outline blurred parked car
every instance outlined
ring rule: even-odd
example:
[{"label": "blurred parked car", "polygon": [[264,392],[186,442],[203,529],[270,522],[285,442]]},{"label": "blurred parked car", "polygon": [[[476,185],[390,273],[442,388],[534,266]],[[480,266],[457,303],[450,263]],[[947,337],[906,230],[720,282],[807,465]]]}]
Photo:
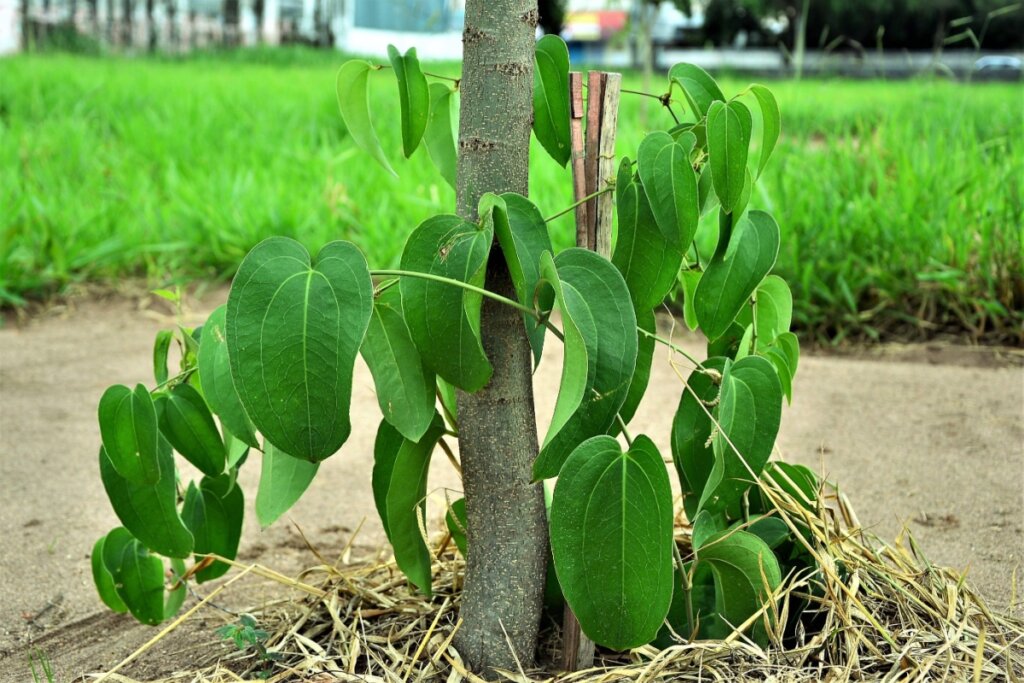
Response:
[{"label": "blurred parked car", "polygon": [[1013,72],[1020,73],[1024,68],[1024,64],[1020,58],[1012,56],[998,55],[990,55],[978,59],[975,63],[975,70],[981,72]]}]

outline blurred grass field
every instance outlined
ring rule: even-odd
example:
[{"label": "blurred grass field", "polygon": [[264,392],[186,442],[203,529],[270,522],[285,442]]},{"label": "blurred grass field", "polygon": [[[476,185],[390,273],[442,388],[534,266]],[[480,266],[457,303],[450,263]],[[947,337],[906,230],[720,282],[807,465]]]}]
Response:
[{"label": "blurred grass field", "polygon": [[[0,60],[0,303],[17,306],[77,282],[144,276],[152,285],[229,277],[248,249],[267,235],[291,235],[313,249],[338,237],[356,242],[376,267],[395,266],[407,234],[425,217],[452,209],[455,195],[435,173],[423,150],[401,162],[395,84],[388,73],[373,74],[371,98],[380,136],[401,177],[395,180],[349,142],[334,99],[334,75],[343,55],[287,50],[198,56],[182,60],[25,56]],[[940,81],[820,81],[770,83],[783,112],[783,137],[750,205],[770,209],[782,224],[783,242],[776,270],[794,287],[796,321],[806,340],[835,343],[866,338],[922,339],[950,334],[983,342],[1024,343],[1024,89],[1018,84],[965,85]],[[534,144],[531,198],[550,216],[572,203],[569,171],[559,167]],[[640,110],[646,104],[648,130],[671,123],[656,101],[624,94],[620,116],[619,153],[631,154],[645,133]],[[571,214],[550,223],[556,247],[568,246],[574,236]],[[736,93],[748,80],[725,78],[725,93]],[[627,74],[624,88],[641,89],[640,78]],[[438,64],[429,70],[454,73],[458,67]]]}]

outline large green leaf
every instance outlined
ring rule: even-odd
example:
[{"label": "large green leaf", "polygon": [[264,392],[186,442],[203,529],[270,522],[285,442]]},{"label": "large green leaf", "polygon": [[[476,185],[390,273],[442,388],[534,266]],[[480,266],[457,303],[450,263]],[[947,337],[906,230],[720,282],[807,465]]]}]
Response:
[{"label": "large green leaf", "polygon": [[393,175],[397,175],[386,158],[372,123],[369,107],[368,76],[374,66],[363,60],[351,60],[344,63],[339,70],[336,81],[337,98],[341,115],[354,142]]},{"label": "large green leaf", "polygon": [[387,49],[390,62],[395,73],[398,85],[401,114],[401,129],[404,155],[409,158],[418,146],[423,136],[427,125],[430,106],[430,97],[428,83],[420,68],[415,48],[410,48],[403,57],[394,45],[388,45]]},{"label": "large green leaf", "polygon": [[[769,345],[780,335],[789,331],[792,320],[793,306],[792,294],[788,285],[782,278],[776,275],[768,275],[756,289],[753,315],[756,320],[756,332],[759,348]],[[739,322],[747,322],[740,317]]]},{"label": "large green leaf", "polygon": [[[714,454],[708,440],[714,428],[710,414],[718,397],[720,388],[703,370],[695,369],[688,377],[673,419],[671,437],[671,451],[683,493],[687,495],[686,502],[700,500],[714,464]],[[726,359],[716,357],[705,360],[702,367],[722,373]]]},{"label": "large green leaf", "polygon": [[[113,575],[104,562],[103,555],[109,539],[111,549],[118,543],[117,537],[121,532],[130,539],[130,533],[122,527],[113,530],[107,535],[99,538],[94,545],[90,556],[90,560],[93,579],[98,593],[103,603],[114,612],[121,613],[127,612],[128,608],[117,593]],[[116,556],[120,557],[120,551],[116,551]]]},{"label": "large green leaf", "polygon": [[660,455],[650,438],[638,435],[629,451],[623,454],[616,439],[606,436],[593,437],[580,445],[566,461],[556,485],[550,512],[551,549],[560,585],[584,632],[597,643],[620,651],[645,644],[655,637],[669,609],[673,591],[672,532],[673,520],[671,487]]},{"label": "large green leaf", "polygon": [[[402,277],[400,284],[405,319],[412,338],[426,365],[445,380],[466,391],[474,392],[486,385],[493,371],[481,344],[479,328],[481,296],[454,285],[415,277]],[[453,215],[442,215],[429,218],[414,230],[407,241],[401,260],[401,269],[435,275],[482,287],[493,234],[489,223],[482,228]]]},{"label": "large green leaf", "polygon": [[740,219],[734,232],[730,230],[732,218],[726,214],[721,214],[722,232],[716,252],[707,266],[696,288],[694,299],[695,311],[702,330],[709,340],[715,340],[724,334],[758,286],[774,265],[778,254],[780,238],[779,227],[769,214],[759,211],[751,211]]},{"label": "large green leaf", "polygon": [[158,453],[161,476],[155,484],[134,483],[120,476],[113,467],[103,448],[99,451],[100,474],[106,492],[115,513],[125,528],[148,548],[162,555],[170,557],[185,558],[192,552],[193,537],[178,515],[177,504],[176,477],[171,446],[161,438]]},{"label": "large green leaf", "polygon": [[436,416],[429,429],[417,443],[407,440],[385,420],[380,423],[374,448],[374,464],[372,476],[372,486],[375,503],[387,536],[394,550],[396,562],[412,583],[427,595],[431,595],[431,557],[421,530],[420,515],[425,519],[425,505],[427,478],[431,453],[445,429],[440,416]]},{"label": "large green leaf", "polygon": [[762,140],[758,165],[757,176],[761,175],[775,147],[781,132],[781,115],[779,107],[774,96],[769,89],[764,86],[754,84],[750,89],[757,100],[761,110],[762,118]]},{"label": "large green leaf", "polygon": [[[678,241],[672,242],[658,229],[642,185],[631,180],[623,186],[617,186],[618,235],[611,261],[621,273],[627,285],[635,311],[648,310],[660,305],[675,283],[682,260],[683,250]],[[621,177],[629,175],[620,173]]]},{"label": "large green leaf", "polygon": [[109,386],[101,398],[98,411],[101,438],[111,464],[120,476],[133,482],[154,484],[161,476],[158,460],[158,448],[159,432],[157,415],[152,398],[144,386],[139,383],[134,390],[122,385]]},{"label": "large green leaf", "polygon": [[742,199],[747,170],[747,162],[752,125],[751,114],[744,104],[737,101],[727,103],[719,102],[713,103],[708,112],[708,151],[714,189],[722,205],[726,212],[733,212]]},{"label": "large green leaf", "polygon": [[653,337],[643,334],[642,330],[653,334],[657,332],[656,316],[653,310],[637,310],[638,338],[638,351],[636,367],[630,383],[626,398],[619,412],[621,419],[628,424],[635,414],[645,394],[650,378],[656,342]]},{"label": "large green leaf", "polygon": [[696,65],[685,63],[679,63],[670,68],[668,76],[671,84],[680,86],[698,121],[705,116],[714,101],[724,101],[725,97],[718,85],[708,73]]},{"label": "large green leaf", "polygon": [[293,457],[279,450],[269,443],[265,443],[261,466],[261,474],[255,502],[256,514],[261,527],[267,527],[293,506],[306,490],[316,474],[320,463],[312,463],[306,460]]},{"label": "large green leaf", "polygon": [[[715,588],[715,611],[700,620],[700,637],[710,639],[724,639],[762,607],[782,582],[781,572],[776,557],[766,543],[756,535],[744,531],[726,530],[707,540],[697,553],[697,565],[709,567],[713,575]],[[771,618],[773,610],[768,608],[762,619],[758,619],[748,633],[749,638],[762,645],[767,645],[767,629],[765,625]]]},{"label": "large green leaf", "polygon": [[722,480],[713,491],[705,490],[702,505],[714,510],[722,510],[738,504],[744,493],[760,475],[769,459],[777,436],[781,418],[782,388],[774,367],[766,359],[756,356],[748,356],[727,366],[723,376],[719,404],[714,411],[720,427],[713,441],[714,458],[722,463]]},{"label": "large green leaf", "polygon": [[550,34],[541,38],[536,44],[533,99],[533,129],[536,136],[550,156],[564,167],[570,158],[571,149],[569,113],[569,56],[567,46],[560,37]]},{"label": "large green leaf", "polygon": [[413,441],[418,441],[426,431],[435,415],[435,375],[425,365],[411,337],[404,318],[400,290],[392,286],[377,297],[361,351],[374,379],[378,403],[385,418],[404,436]]},{"label": "large green leaf", "polygon": [[[197,487],[192,481],[187,490],[181,516],[195,538],[194,554],[216,554],[229,559],[236,557],[240,539],[244,514],[244,497],[240,488],[229,473],[213,478],[205,476]],[[217,561],[194,574],[199,583],[219,578],[230,569],[230,565]]]},{"label": "large green leaf", "polygon": [[[554,260],[547,257],[542,261],[542,273],[549,282],[555,284],[564,325],[567,318],[575,324],[585,344],[587,356],[586,382],[579,405],[563,424],[553,419],[542,448],[534,464],[534,477],[538,479],[556,476],[566,458],[585,439],[609,432],[625,399],[635,371],[638,350],[637,321],[625,282],[612,264],[594,252],[577,248],[562,251]],[[563,391],[580,396],[578,360],[573,360],[575,370],[571,377],[564,373],[555,412],[559,419]],[[567,342],[566,354],[571,353]]]},{"label": "large green leaf", "polygon": [[226,323],[226,306],[222,305],[212,312],[203,327],[203,333],[198,354],[198,365],[203,394],[212,411],[217,414],[226,430],[235,437],[252,447],[257,447],[258,443],[254,428],[239,398],[232,378],[227,344]]},{"label": "large green leaf", "polygon": [[431,83],[429,87],[430,99],[430,111],[424,135],[424,142],[431,160],[445,181],[455,190],[456,185],[457,163],[457,153],[452,112],[454,103],[457,99],[457,93],[445,85],[438,83]]},{"label": "large green leaf", "polygon": [[647,135],[639,146],[637,159],[638,173],[652,213],[662,234],[667,241],[682,252],[687,249],[697,229],[699,214],[697,179],[689,158],[696,139],[690,134],[686,144],[682,144],[662,130]]},{"label": "large green leaf", "polygon": [[118,595],[130,612],[139,622],[155,626],[165,619],[164,563],[160,558],[151,554],[137,539],[126,540],[116,545],[120,553],[104,553],[106,566],[112,576]]},{"label": "large green leaf", "polygon": [[[541,254],[553,251],[546,223],[538,208],[529,199],[514,193],[505,193],[500,196],[501,203],[495,203],[494,230],[507,264],[518,299],[523,304],[532,307],[536,306],[540,311],[550,311],[553,304],[553,291],[549,288],[538,288],[541,279],[539,267]],[[545,326],[524,313],[524,322],[534,355],[535,366],[540,363],[546,331]]]},{"label": "large green leaf", "polygon": [[333,241],[320,250],[314,267],[304,247],[294,240],[277,237],[260,242],[244,259],[234,280],[227,304],[227,340],[232,373],[238,393],[249,417],[268,441],[289,454],[318,462],[337,451],[350,434],[349,410],[354,363],[372,312],[372,284],[365,260],[354,244]]},{"label": "large green leaf", "polygon": [[175,386],[169,394],[160,398],[157,404],[160,421],[160,429],[170,444],[190,462],[208,476],[216,476],[224,472],[226,461],[226,447],[203,397],[191,385],[183,383]]}]

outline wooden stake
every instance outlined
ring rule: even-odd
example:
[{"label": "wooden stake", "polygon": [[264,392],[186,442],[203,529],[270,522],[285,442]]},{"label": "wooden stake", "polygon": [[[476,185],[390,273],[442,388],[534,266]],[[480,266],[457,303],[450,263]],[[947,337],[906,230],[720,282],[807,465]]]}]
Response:
[{"label": "wooden stake", "polygon": [[[607,73],[603,87],[599,143],[598,150],[597,190],[603,190],[614,185],[617,171],[615,163],[615,144],[619,101],[621,89],[621,75],[616,73]],[[595,215],[594,241],[591,248],[606,258],[611,259],[611,236],[614,205],[612,192],[608,192],[598,197]]]},{"label": "wooden stake", "polygon": [[[582,90],[582,72],[570,72],[570,119],[571,141],[571,160],[573,175],[574,202],[579,202],[587,195],[586,184],[585,155],[583,125],[584,108]],[[587,203],[580,203],[575,211],[577,230],[576,241],[577,245],[588,249],[587,220]]]},{"label": "wooden stake", "polygon": [[[604,86],[606,79],[605,72],[588,72],[587,115],[585,171],[586,171],[586,195],[592,195],[598,190],[598,166]],[[587,202],[587,245],[580,245],[592,250],[596,247],[597,199],[596,196]]]}]

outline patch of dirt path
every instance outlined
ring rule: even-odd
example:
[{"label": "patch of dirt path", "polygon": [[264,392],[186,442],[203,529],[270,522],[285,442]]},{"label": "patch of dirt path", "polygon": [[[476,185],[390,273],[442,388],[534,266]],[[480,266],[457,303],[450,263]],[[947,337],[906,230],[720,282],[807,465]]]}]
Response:
[{"label": "patch of dirt path", "polygon": [[[0,331],[0,628],[0,681],[29,681],[28,648],[37,647],[53,661],[60,681],[111,666],[157,632],[121,616],[104,613],[92,586],[88,557],[93,541],[117,524],[97,474],[98,430],[95,405],[109,384],[152,383],[151,359],[153,334],[175,322],[161,305],[109,298],[79,301],[20,324],[9,322]],[[932,562],[968,570],[970,579],[999,609],[1010,605],[1012,577],[1024,557],[1024,367],[1004,359],[954,364],[924,348],[868,357],[805,356],[801,361],[792,406],[785,408],[779,446],[783,458],[822,470],[846,492],[864,525],[890,541],[906,523]],[[255,457],[240,475],[249,508],[240,557],[290,571],[316,563],[289,519],[328,557],[336,556],[365,518],[358,540],[364,550],[384,543],[370,488],[373,440],[380,416],[368,371],[360,362],[354,382],[353,434],[340,453],[326,462],[305,497],[276,526],[260,531],[252,510],[259,470]],[[648,394],[630,430],[649,434],[667,456],[671,420],[683,387],[659,350]],[[214,642],[213,629],[227,618],[207,610],[184,633],[163,643],[136,675],[167,673],[188,663],[192,644]],[[545,352],[543,372],[537,374],[538,415],[544,423],[553,408],[562,348],[553,340]],[[444,458],[437,458],[431,474],[435,520],[446,488],[458,489],[458,482]],[[197,305],[196,322],[225,298],[221,290]],[[684,338],[682,344],[696,354],[704,354],[698,339]],[[244,591],[245,600],[264,594],[258,581]]]}]

